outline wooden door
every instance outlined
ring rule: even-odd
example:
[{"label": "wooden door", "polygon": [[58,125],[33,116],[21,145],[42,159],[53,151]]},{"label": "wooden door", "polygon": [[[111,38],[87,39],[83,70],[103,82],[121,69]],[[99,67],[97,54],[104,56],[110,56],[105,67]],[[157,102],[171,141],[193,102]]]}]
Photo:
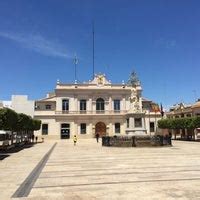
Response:
[{"label": "wooden door", "polygon": [[106,135],[106,127],[105,123],[101,122],[99,122],[96,124],[95,131],[96,135],[98,133],[100,136],[101,137]]}]

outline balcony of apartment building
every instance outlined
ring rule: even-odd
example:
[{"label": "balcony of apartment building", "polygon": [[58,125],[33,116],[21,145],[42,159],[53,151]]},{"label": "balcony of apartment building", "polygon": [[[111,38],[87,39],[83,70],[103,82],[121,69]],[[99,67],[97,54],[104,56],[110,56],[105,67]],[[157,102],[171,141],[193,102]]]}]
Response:
[{"label": "balcony of apartment building", "polygon": [[50,116],[55,115],[56,106],[56,102],[54,101],[47,101],[49,102],[43,101],[39,101],[41,102],[36,102],[35,104],[34,115],[39,115],[39,116],[43,115],[47,115]]}]

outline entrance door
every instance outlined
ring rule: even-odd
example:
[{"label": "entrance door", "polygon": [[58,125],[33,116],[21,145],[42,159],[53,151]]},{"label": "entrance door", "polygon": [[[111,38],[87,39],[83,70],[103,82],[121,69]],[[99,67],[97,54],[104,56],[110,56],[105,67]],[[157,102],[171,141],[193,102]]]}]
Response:
[{"label": "entrance door", "polygon": [[63,123],[65,124],[61,124],[61,139],[69,139],[70,137],[70,124]]},{"label": "entrance door", "polygon": [[98,133],[100,136],[101,137],[106,135],[106,127],[105,123],[101,122],[98,122],[95,127],[95,131],[96,135]]}]

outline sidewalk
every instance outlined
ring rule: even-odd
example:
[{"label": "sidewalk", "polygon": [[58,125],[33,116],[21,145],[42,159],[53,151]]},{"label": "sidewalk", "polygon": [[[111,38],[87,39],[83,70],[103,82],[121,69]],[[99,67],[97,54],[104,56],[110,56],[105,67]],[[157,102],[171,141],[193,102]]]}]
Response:
[{"label": "sidewalk", "polygon": [[[95,139],[79,139],[76,147],[71,140],[60,140],[55,147],[35,183],[28,196],[18,199],[30,199],[34,200],[51,199],[64,199],[75,200],[80,199],[84,200],[101,199],[111,200],[120,199],[146,199],[199,199],[200,197],[200,143],[191,143],[174,141],[173,147],[159,148],[124,148],[102,147],[100,143],[96,143]],[[15,192],[31,172],[53,145],[56,141],[52,141],[37,145],[32,148],[21,151],[0,162],[0,185],[1,199],[9,199]]]}]

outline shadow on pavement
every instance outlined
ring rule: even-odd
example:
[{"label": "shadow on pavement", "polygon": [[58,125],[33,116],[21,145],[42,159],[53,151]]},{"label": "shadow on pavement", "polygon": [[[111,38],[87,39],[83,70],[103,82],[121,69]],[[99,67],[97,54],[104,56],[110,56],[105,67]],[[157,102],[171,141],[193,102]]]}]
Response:
[{"label": "shadow on pavement", "polygon": [[9,155],[0,155],[0,160],[6,159],[4,158],[11,156]]},{"label": "shadow on pavement", "polygon": [[[35,144],[38,144],[36,143],[28,143],[30,144],[26,144],[18,146],[13,147],[9,149],[0,150],[0,160],[2,160],[10,156],[11,154],[16,153],[24,149],[33,147]],[[39,143],[41,142],[37,142]]]}]

